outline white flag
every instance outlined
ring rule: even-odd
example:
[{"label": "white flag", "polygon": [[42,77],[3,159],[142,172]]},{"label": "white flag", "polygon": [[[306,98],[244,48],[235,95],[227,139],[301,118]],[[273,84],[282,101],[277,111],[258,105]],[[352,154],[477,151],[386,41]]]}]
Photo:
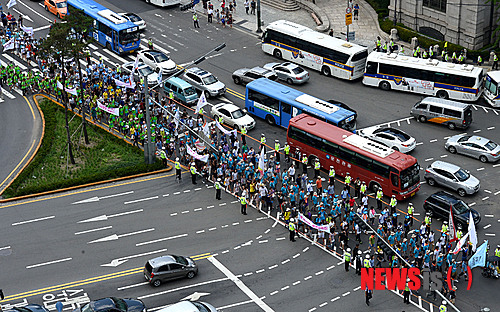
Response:
[{"label": "white flag", "polygon": [[13,6],[17,4],[17,1],[15,0],[9,0],[9,2],[7,4],[7,8],[9,9]]},{"label": "white flag", "polygon": [[264,161],[265,153],[264,152],[265,148],[262,148],[259,160],[258,167],[259,172],[263,175],[264,171],[265,162]]},{"label": "white flag", "polygon": [[11,39],[4,44],[3,47],[4,51],[8,51],[9,50],[14,49],[15,45],[15,39],[13,38]]},{"label": "white flag", "polygon": [[137,70],[139,62],[139,53],[136,57],[132,71],[131,75],[132,74],[133,74],[134,71]]},{"label": "white flag", "polygon": [[209,123],[204,122],[206,123],[204,124],[202,130],[203,128],[203,131],[204,135],[208,138],[210,138],[210,128],[208,124]]},{"label": "white flag", "polygon": [[196,109],[195,113],[199,113],[200,109],[206,105],[207,105],[207,101],[203,90],[202,93],[197,103]]},{"label": "white flag", "polygon": [[472,213],[471,211],[470,214],[468,229],[468,233],[470,234],[470,242],[472,245],[472,250],[475,251],[476,251],[477,241],[478,243],[477,236],[477,235],[473,218]]},{"label": "white flag", "polygon": [[126,82],[124,82],[120,80],[113,78],[115,82],[115,83],[118,87],[122,87],[134,89],[136,85],[133,79],[131,81],[130,79]]},{"label": "white flag", "polygon": [[467,234],[463,236],[457,244],[454,250],[453,249],[453,254],[455,255],[459,253],[461,249],[464,245],[469,235],[469,233],[467,233]]},{"label": "white flag", "polygon": [[179,109],[177,109],[174,117],[174,122],[176,126],[177,129],[179,126],[180,118],[180,114]]},{"label": "white flag", "polygon": [[158,73],[158,84],[161,84],[163,79],[162,78],[162,71],[161,69]]},{"label": "white flag", "polygon": [[21,26],[19,27],[25,32],[31,36],[33,36],[34,32],[34,31],[33,27],[29,27]]}]

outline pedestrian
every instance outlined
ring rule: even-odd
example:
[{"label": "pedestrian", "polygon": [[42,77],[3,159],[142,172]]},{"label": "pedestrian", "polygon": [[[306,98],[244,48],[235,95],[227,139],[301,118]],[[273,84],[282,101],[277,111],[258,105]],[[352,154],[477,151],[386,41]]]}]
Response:
[{"label": "pedestrian", "polygon": [[329,36],[333,37],[334,35],[333,29],[331,28],[329,32]]},{"label": "pedestrian", "polygon": [[349,248],[348,247],[344,253],[344,257],[345,271],[348,272],[349,270],[349,266],[351,258],[351,253],[350,255],[351,249]]},{"label": "pedestrian", "polygon": [[160,157],[163,163],[164,168],[168,167],[167,166],[167,159],[165,150],[165,146],[164,148],[163,146],[160,152]]},{"label": "pedestrian", "polygon": [[483,62],[482,56],[480,55],[478,55],[477,61],[477,65],[480,66],[482,66]]},{"label": "pedestrian", "polygon": [[249,13],[250,4],[249,0],[245,0],[244,5],[245,11],[248,16]]},{"label": "pedestrian", "polygon": [[296,231],[295,227],[294,218],[290,218],[288,226],[289,232],[289,237],[290,241],[295,242],[295,231]]},{"label": "pedestrian", "polygon": [[181,165],[180,167],[179,157],[176,157],[176,159],[174,165],[176,172],[176,179],[178,183],[180,183],[182,178],[181,177]]},{"label": "pedestrian", "polygon": [[241,197],[240,195],[241,212],[243,215],[247,215],[246,208],[247,210],[247,194],[245,189],[242,193]]},{"label": "pedestrian", "polygon": [[215,184],[216,195],[216,199],[219,200],[221,200],[221,186],[220,181],[221,183],[221,178],[217,178],[217,180]]},{"label": "pedestrian", "polygon": [[216,18],[217,24],[220,24],[220,14],[219,9],[216,9]]},{"label": "pedestrian", "polygon": [[149,38],[148,43],[148,49],[153,50],[153,45],[152,38]]},{"label": "pedestrian", "polygon": [[256,4],[255,0],[251,0],[250,6],[251,8],[251,12],[249,13],[255,15]]},{"label": "pedestrian", "polygon": [[446,306],[447,302],[444,300],[443,300],[441,305],[439,307],[439,312],[447,312],[447,308]]},{"label": "pedestrian", "polygon": [[213,11],[213,9],[209,7],[207,11],[208,19],[208,23],[212,23]]},{"label": "pedestrian", "polygon": [[362,251],[360,250],[358,250],[357,253],[355,265],[356,273],[357,275],[361,275],[362,261]]},{"label": "pedestrian", "polygon": [[354,6],[353,15],[354,20],[358,20],[359,12],[359,6],[357,2]]},{"label": "pedestrian", "polygon": [[233,20],[232,14],[229,14],[227,19],[227,23],[230,27],[231,28],[232,28]]},{"label": "pedestrian", "polygon": [[194,12],[192,17],[194,24],[194,28],[200,28],[198,20],[198,16],[196,12]]},{"label": "pedestrian", "polygon": [[192,162],[191,165],[190,169],[192,181],[192,184],[197,184],[196,179],[197,172],[195,164],[195,162]]},{"label": "pedestrian", "polygon": [[366,286],[365,291],[366,305],[369,306],[370,304],[370,302],[369,302],[372,297],[372,292],[374,292],[367,287],[369,286]]},{"label": "pedestrian", "polygon": [[[0,301],[3,300],[4,300],[4,294],[2,289],[0,289]],[[1,4],[0,6],[1,8]]]},{"label": "pedestrian", "polygon": [[410,296],[411,292],[409,288],[408,284],[410,280],[411,279],[407,279],[406,282],[405,287],[403,292],[404,302],[406,304],[410,304]]},{"label": "pedestrian", "polygon": [[493,52],[493,61],[492,70],[498,70],[498,57],[495,52],[494,54]]}]

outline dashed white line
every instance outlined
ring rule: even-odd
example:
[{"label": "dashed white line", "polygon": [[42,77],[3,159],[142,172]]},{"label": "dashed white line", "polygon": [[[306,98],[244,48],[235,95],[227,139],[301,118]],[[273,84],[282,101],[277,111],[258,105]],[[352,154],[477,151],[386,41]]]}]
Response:
[{"label": "dashed white line", "polygon": [[256,237],[256,240],[260,240],[258,239],[262,238],[262,235],[260,235]]},{"label": "dashed white line", "polygon": [[0,247],[0,250],[10,249],[11,247],[12,246],[8,246],[4,247]]},{"label": "dashed white line", "polygon": [[500,162],[499,164],[496,164],[491,167],[496,167],[500,166]]},{"label": "dashed white line", "polygon": [[491,227],[491,224],[487,224],[489,225],[485,225],[483,228],[483,229],[487,229],[487,228]]},{"label": "dashed white line", "polygon": [[498,191],[493,194],[496,195],[500,194],[500,191]]},{"label": "dashed white line", "polygon": [[344,263],[344,261],[340,261],[342,262],[338,262],[337,265],[340,265]]},{"label": "dashed white line", "polygon": [[476,110],[477,110],[477,107],[474,105],[472,105],[473,109]]},{"label": "dashed white line", "polygon": [[442,139],[446,140],[450,138],[450,137],[451,136],[447,136]]},{"label": "dashed white line", "polygon": [[485,113],[488,113],[488,110],[484,107],[482,105],[482,109],[483,109]]},{"label": "dashed white line", "polygon": [[353,291],[357,291],[357,290],[361,289],[361,286],[359,286],[355,288],[354,287]]},{"label": "dashed white line", "polygon": [[186,211],[182,211],[181,214],[185,214],[190,212],[188,210],[187,209]]},{"label": "dashed white line", "polygon": [[428,142],[432,143],[436,142],[439,140],[435,139],[433,139]]},{"label": "dashed white line", "polygon": [[207,210],[208,209],[214,208],[214,205],[209,205],[211,206],[207,206]]},{"label": "dashed white line", "polygon": [[278,293],[280,291],[274,291],[269,294],[272,296]]},{"label": "dashed white line", "polygon": [[324,273],[324,271],[320,271],[315,273],[316,276],[320,275]]},{"label": "dashed white line", "polygon": [[270,229],[268,229],[263,233],[267,234],[272,230]]},{"label": "dashed white line", "polygon": [[55,216],[48,216],[46,217],[45,217],[29,220],[17,222],[16,223],[12,223],[12,226],[15,226],[30,223],[35,222],[42,221],[55,218]]},{"label": "dashed white line", "polygon": [[422,145],[424,143],[422,142],[418,142],[417,141],[416,146]]},{"label": "dashed white line", "polygon": [[481,171],[486,169],[483,167],[479,168],[477,168],[477,171]]},{"label": "dashed white line", "polygon": [[261,270],[258,270],[254,273],[258,274],[261,273],[265,271],[265,269],[259,269]]},{"label": "dashed white line", "polygon": [[125,205],[133,203],[141,202],[159,198],[159,196],[152,196],[154,197],[145,198],[131,201],[125,202],[124,203]]},{"label": "dashed white line", "polygon": [[484,189],[484,193],[485,192],[489,194],[493,193],[492,192],[486,189]]},{"label": "dashed white line", "polygon": [[43,263],[37,264],[26,266],[26,269],[29,269],[42,266],[58,263],[72,260],[72,258],[68,257],[70,258],[67,258],[56,260],[51,261]]},{"label": "dashed white line", "polygon": [[449,156],[445,154],[446,155],[442,155],[439,157],[444,158],[448,157]]},{"label": "dashed white line", "polygon": [[341,295],[344,297],[350,294],[350,292],[347,292]]},{"label": "dashed white line", "polygon": [[476,205],[476,202],[472,202],[474,203],[470,203],[469,206],[470,207]]},{"label": "dashed white line", "polygon": [[297,281],[291,284],[293,285],[294,286],[295,286],[301,283],[301,281]]},{"label": "dashed white line", "polygon": [[287,263],[291,261],[290,259],[287,259],[281,262],[282,265]]},{"label": "dashed white line", "polygon": [[495,129],[495,126],[491,126],[493,127],[488,127],[487,130],[491,130]]},{"label": "dashed white line", "polygon": [[104,230],[112,228],[112,226],[107,226],[105,227],[104,227],[93,229],[82,231],[80,232],[76,232],[75,235],[79,235],[93,232],[97,231]]},{"label": "dashed white line", "polygon": [[195,211],[200,211],[204,208],[197,208],[195,209],[193,210]]},{"label": "dashed white line", "polygon": [[309,250],[309,247],[307,247],[303,249],[303,252],[305,252]]},{"label": "dashed white line", "polygon": [[498,116],[499,115],[497,111],[495,110],[491,110]]},{"label": "dashed white line", "polygon": [[260,243],[258,244],[262,243],[266,243],[269,241],[267,240],[262,240],[258,242]]},{"label": "dashed white line", "polygon": [[228,203],[220,203],[219,206],[224,206]]},{"label": "dashed white line", "polygon": [[229,226],[230,225],[222,225],[221,228],[225,228]]},{"label": "dashed white line", "polygon": [[495,215],[485,214],[484,216],[489,218],[493,218],[494,216]]},{"label": "dashed white line", "polygon": [[481,132],[481,129],[476,129],[478,130],[474,130],[473,133],[476,133]]},{"label": "dashed white line", "polygon": [[331,302],[333,302],[341,298],[338,296],[336,297],[332,299],[331,298]]},{"label": "dashed white line", "polygon": [[241,248],[241,246],[237,246],[232,249],[237,250]]},{"label": "dashed white line", "polygon": [[247,272],[249,273],[245,273],[244,276],[248,276],[253,275],[253,272]]},{"label": "dashed white line", "polygon": [[276,240],[283,240],[286,238],[284,237],[278,237],[280,238],[276,238]]},{"label": "dashed white line", "polygon": [[288,285],[283,287],[282,286],[281,291],[283,291],[287,289],[291,287]]},{"label": "dashed white line", "polygon": [[218,229],[215,227],[211,228],[209,228],[209,231],[212,231]]},{"label": "dashed white line", "polygon": [[312,312],[316,310],[318,308],[314,307],[310,309],[309,308],[308,312]]},{"label": "dashed white line", "polygon": [[319,305],[320,309],[321,308],[327,305],[328,303],[329,302],[325,302]]},{"label": "dashed white line", "polygon": [[187,193],[191,191],[189,190],[184,190],[183,193]]},{"label": "dashed white line", "polygon": [[276,264],[271,266],[267,269],[271,270],[279,266]]},{"label": "dashed white line", "polygon": [[433,160],[433,158],[428,158],[424,160],[425,162]]},{"label": "dashed white line", "polygon": [[230,250],[225,250],[220,253],[224,254],[230,252],[228,251]]},{"label": "dashed white line", "polygon": [[232,223],[233,226],[239,225],[241,223],[237,222]]},{"label": "dashed white line", "polygon": [[236,201],[231,201],[232,204],[239,202],[239,200],[234,200]]},{"label": "dashed white line", "polygon": [[254,220],[249,219],[251,220],[245,220],[244,223],[249,223],[253,221]]},{"label": "dashed white line", "polygon": [[171,194],[164,194],[163,197],[167,197]]},{"label": "dashed white line", "polygon": [[305,277],[304,280],[306,281],[312,278],[311,274],[310,276]]},{"label": "dashed white line", "polygon": [[205,232],[205,230],[200,230],[196,232],[196,234],[200,234]]},{"label": "dashed white line", "polygon": [[258,217],[260,218],[256,218],[257,221],[264,220],[265,219],[269,219],[266,217]]},{"label": "dashed white line", "polygon": [[493,233],[492,233],[485,233],[486,236],[492,236],[493,237],[497,235]]},{"label": "dashed white line", "polygon": [[154,243],[170,240],[174,239],[188,236],[188,234],[184,233],[186,234],[181,234],[169,237],[162,238],[154,240],[144,242],[140,243],[137,243],[136,246],[137,247]]},{"label": "dashed white line", "polygon": [[333,266],[327,267],[327,270],[331,270],[331,269],[335,268],[335,265],[331,265]]},{"label": "dashed white line", "polygon": [[295,254],[292,258],[294,259],[298,257],[299,255],[300,257],[300,253]]},{"label": "dashed white line", "polygon": [[484,201],[486,200],[489,199],[489,196],[487,196],[481,199]]}]

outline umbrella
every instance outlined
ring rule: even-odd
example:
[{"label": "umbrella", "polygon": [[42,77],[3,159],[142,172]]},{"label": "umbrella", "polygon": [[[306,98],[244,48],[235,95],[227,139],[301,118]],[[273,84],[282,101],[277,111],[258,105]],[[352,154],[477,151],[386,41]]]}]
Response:
[{"label": "umbrella", "polygon": [[500,261],[500,257],[496,256],[489,256],[488,259],[489,263],[490,262]]}]

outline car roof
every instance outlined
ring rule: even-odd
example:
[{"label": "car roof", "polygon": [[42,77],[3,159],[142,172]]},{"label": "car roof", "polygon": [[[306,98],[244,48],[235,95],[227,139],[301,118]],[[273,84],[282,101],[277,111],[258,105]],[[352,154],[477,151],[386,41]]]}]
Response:
[{"label": "car roof", "polygon": [[434,161],[431,165],[431,167],[439,169],[442,169],[451,172],[456,172],[462,168],[454,164],[442,161]]},{"label": "car roof", "polygon": [[437,104],[440,106],[444,108],[457,110],[457,109],[461,110],[460,109],[464,110],[472,106],[470,105],[472,104],[467,104],[451,100],[444,99],[433,97],[427,97],[422,100],[418,103],[429,104]]},{"label": "car roof", "polygon": [[270,72],[270,70],[262,68],[263,67],[254,67],[251,69],[250,70],[255,72],[258,73],[263,74],[269,72]]},{"label": "car roof", "polygon": [[181,301],[177,303],[164,308],[157,311],[158,312],[199,312],[198,308],[191,302],[189,301]]},{"label": "car roof", "polygon": [[459,199],[452,194],[445,191],[440,191],[428,196],[431,198],[437,198],[443,200],[448,201],[452,204],[456,203],[457,202],[461,200]]},{"label": "car roof", "polygon": [[151,265],[153,267],[158,267],[167,264],[173,263],[177,263],[173,255],[164,255],[150,260],[148,261]]},{"label": "car roof", "polygon": [[221,104],[217,104],[216,106],[218,105],[218,109],[222,108],[226,109],[230,112],[233,112],[241,108],[231,103],[219,103]]},{"label": "car roof", "polygon": [[190,72],[200,76],[204,76],[211,75],[210,73],[205,70],[202,69],[198,67],[195,67],[187,69],[187,72]]},{"label": "car roof", "polygon": [[282,63],[281,66],[293,69],[294,68],[300,67],[299,65],[289,62],[284,62],[286,63]]},{"label": "car roof", "polygon": [[486,138],[480,136],[472,135],[466,142],[475,143],[481,146],[485,146],[490,140]]}]

